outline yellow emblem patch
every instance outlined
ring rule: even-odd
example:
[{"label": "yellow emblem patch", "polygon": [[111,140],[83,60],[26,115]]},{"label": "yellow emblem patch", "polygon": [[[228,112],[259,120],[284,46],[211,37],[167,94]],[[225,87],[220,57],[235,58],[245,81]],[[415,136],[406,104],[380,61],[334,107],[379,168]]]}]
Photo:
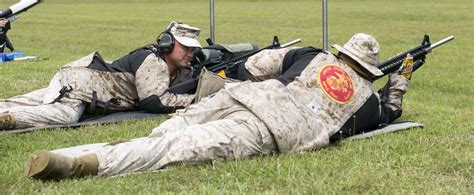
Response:
[{"label": "yellow emblem patch", "polygon": [[352,80],[348,73],[341,68],[333,64],[329,64],[322,67],[319,72],[318,82],[321,88],[328,97],[332,100],[340,104],[345,104],[351,101],[353,97],[354,93],[354,89],[353,85]]}]

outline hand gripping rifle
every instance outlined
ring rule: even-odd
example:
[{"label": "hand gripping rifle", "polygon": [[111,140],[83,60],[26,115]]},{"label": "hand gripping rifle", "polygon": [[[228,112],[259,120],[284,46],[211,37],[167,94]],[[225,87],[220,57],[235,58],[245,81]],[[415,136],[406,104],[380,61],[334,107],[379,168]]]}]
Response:
[{"label": "hand gripping rifle", "polygon": [[448,42],[454,39],[454,36],[449,36],[433,44],[430,43],[429,35],[425,35],[422,42],[419,46],[404,52],[376,66],[383,72],[383,76],[374,77],[373,80],[374,81],[384,76],[399,70],[404,60],[409,53],[413,58],[413,72],[419,68],[425,63],[426,55],[430,52],[435,48]]},{"label": "hand gripping rifle", "polygon": [[[260,49],[223,62],[221,63],[216,63],[215,65],[207,66],[206,67],[208,70],[214,73],[218,73],[224,71],[225,75],[232,75],[236,74],[239,64],[243,62],[248,58],[264,50],[269,49],[283,48],[288,47],[301,42],[301,39],[297,39],[282,45],[281,45],[277,36],[274,36],[272,44],[266,47]],[[196,77],[172,86],[168,90],[169,92],[177,94],[191,93],[196,90],[197,85],[199,80],[199,74]],[[201,63],[200,68],[204,67]],[[233,75],[228,77],[233,78]]]}]

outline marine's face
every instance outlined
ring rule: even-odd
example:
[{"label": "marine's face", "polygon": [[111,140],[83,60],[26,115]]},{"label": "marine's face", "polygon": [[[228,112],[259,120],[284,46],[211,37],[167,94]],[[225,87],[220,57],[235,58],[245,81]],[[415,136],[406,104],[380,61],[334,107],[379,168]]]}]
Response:
[{"label": "marine's face", "polygon": [[169,63],[170,63],[177,68],[186,68],[191,60],[193,56],[193,47],[187,47],[181,44],[177,41],[176,40],[174,47],[172,51],[169,55],[169,59],[168,57]]}]

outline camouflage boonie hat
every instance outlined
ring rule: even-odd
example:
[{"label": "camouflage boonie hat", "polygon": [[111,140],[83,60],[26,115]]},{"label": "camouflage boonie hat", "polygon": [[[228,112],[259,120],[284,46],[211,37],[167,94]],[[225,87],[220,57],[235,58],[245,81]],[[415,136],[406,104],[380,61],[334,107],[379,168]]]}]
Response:
[{"label": "camouflage boonie hat", "polygon": [[382,76],[383,74],[381,70],[376,67],[378,63],[378,56],[380,48],[379,44],[373,36],[362,33],[357,33],[348,41],[342,46],[335,44],[331,46],[340,52],[347,55],[356,61],[365,69],[375,76]]},{"label": "camouflage boonie hat", "polygon": [[202,47],[197,39],[199,35],[201,30],[198,28],[189,26],[189,25],[181,23],[175,22],[177,21],[172,21],[168,27],[168,30],[178,42],[185,46],[190,47],[197,47],[201,48]]}]

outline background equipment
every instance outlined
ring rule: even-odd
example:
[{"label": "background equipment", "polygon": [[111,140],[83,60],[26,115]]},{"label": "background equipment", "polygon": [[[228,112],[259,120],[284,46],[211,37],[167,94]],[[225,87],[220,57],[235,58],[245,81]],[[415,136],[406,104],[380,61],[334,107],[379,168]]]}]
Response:
[{"label": "background equipment", "polygon": [[259,49],[256,45],[250,44],[220,45],[216,45],[216,44],[206,47],[194,54],[193,60],[191,62],[191,66],[193,70],[193,78],[175,85],[169,87],[168,92],[179,94],[188,93],[194,93],[196,89],[199,80],[199,76],[202,68],[205,68],[211,72],[221,74],[229,78],[238,79],[238,67],[249,57],[267,49],[274,49],[288,47],[301,42],[301,39],[297,39],[281,45],[277,36],[274,36],[272,44],[266,47]]}]

